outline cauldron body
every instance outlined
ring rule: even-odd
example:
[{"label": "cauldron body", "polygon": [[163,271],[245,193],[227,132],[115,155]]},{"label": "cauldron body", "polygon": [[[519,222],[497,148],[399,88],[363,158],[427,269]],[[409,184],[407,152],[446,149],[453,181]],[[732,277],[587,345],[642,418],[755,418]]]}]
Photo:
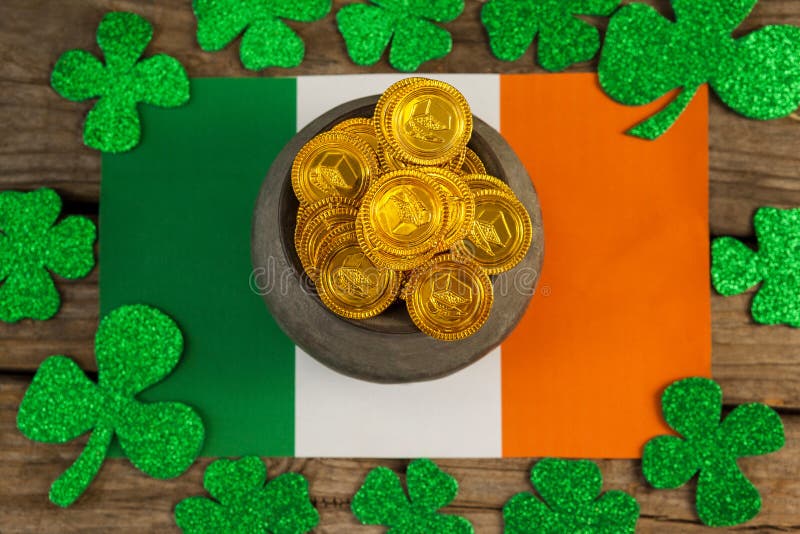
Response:
[{"label": "cauldron body", "polygon": [[491,314],[485,325],[474,335],[461,341],[443,342],[429,337],[418,330],[411,320],[402,301],[397,302],[379,316],[367,320],[355,321],[339,317],[325,307],[317,295],[313,284],[304,273],[295,249],[294,236],[298,203],[291,186],[290,173],[294,157],[307,141],[348,118],[372,116],[378,95],[349,102],[330,110],[296,134],[274,161],[262,185],[255,209],[252,232],[252,256],[255,286],[260,290],[270,312],[283,331],[303,350],[326,366],[351,377],[381,383],[401,383],[431,380],[451,374],[475,362],[500,344],[522,317],[534,292],[541,268],[544,248],[541,214],[538,198],[528,173],[511,148],[496,130],[476,117],[469,147],[481,157],[489,174],[505,180],[529,212],[533,227],[533,244],[523,261],[510,271],[493,277],[495,299]]}]

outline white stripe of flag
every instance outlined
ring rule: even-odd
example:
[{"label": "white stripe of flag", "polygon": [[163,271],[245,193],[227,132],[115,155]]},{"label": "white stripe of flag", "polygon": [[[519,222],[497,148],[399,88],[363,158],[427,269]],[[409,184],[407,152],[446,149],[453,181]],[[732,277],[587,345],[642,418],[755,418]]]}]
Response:
[{"label": "white stripe of flag", "polygon": [[[497,349],[475,364],[453,375],[436,381],[401,385],[384,385],[368,383],[343,376],[321,365],[296,347],[295,394],[295,455],[299,457],[328,456],[379,457],[502,457],[501,378],[501,349]],[[357,98],[381,93],[393,83],[407,76],[393,74],[301,77],[297,78],[297,126],[298,130],[331,108]],[[443,75],[419,75],[441,80],[453,85],[465,95],[475,115],[500,130],[500,75],[467,74]]]}]

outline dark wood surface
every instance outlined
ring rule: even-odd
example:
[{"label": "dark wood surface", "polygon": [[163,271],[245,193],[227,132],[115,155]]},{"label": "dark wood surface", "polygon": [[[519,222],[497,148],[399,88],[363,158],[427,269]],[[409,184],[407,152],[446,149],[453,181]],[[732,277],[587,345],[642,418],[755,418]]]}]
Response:
[{"label": "dark wood surface", "polygon": [[[252,76],[239,65],[236,45],[214,55],[200,51],[195,42],[195,24],[188,0],[1,0],[0,5],[0,190],[54,187],[65,199],[65,212],[97,216],[100,179],[100,156],[81,145],[81,125],[89,106],[61,100],[48,86],[49,75],[59,54],[72,47],[96,51],[94,32],[104,13],[111,10],[131,10],[146,16],[155,26],[155,38],[149,50],[169,53],[183,62],[191,76]],[[45,499],[49,485],[77,456],[85,440],[59,446],[37,444],[24,439],[15,428],[16,411],[27,384],[41,361],[50,354],[70,354],[86,369],[93,370],[92,340],[98,317],[98,268],[86,280],[58,283],[64,306],[52,321],[0,325],[0,532],[176,532],[171,507],[186,495],[201,494],[201,475],[209,460],[199,461],[186,475],[174,481],[157,481],[141,475],[122,460],[108,460],[95,482],[77,504],[67,510],[59,510]],[[757,532],[800,531],[800,330],[754,325],[747,312],[753,292],[738,297],[712,297],[713,345],[713,374],[725,390],[727,404],[764,401],[780,411],[787,428],[787,446],[778,454],[741,461],[743,469],[761,491],[765,508],[755,520],[734,530]],[[727,110],[713,97],[710,112],[710,235],[735,235],[752,240],[751,216],[758,206],[800,207],[800,121],[790,118],[768,122],[748,121]],[[358,528],[349,510],[350,499],[371,467],[384,464],[403,472],[408,460],[315,459],[268,459],[271,477],[286,470],[303,472],[310,480],[312,497],[323,517],[319,532],[380,532],[373,528]],[[501,532],[500,506],[514,493],[528,489],[527,475],[534,459],[476,460],[443,460],[439,463],[458,478],[462,488],[451,510],[472,519],[478,532]],[[607,486],[628,490],[642,505],[641,532],[696,532],[709,530],[698,524],[691,502],[692,486],[673,491],[655,491],[641,478],[639,461],[600,461]],[[454,52],[445,59],[427,64],[424,70],[438,72],[535,72],[532,50],[516,63],[502,63],[491,56],[478,16],[482,2],[468,0],[465,14],[448,26],[455,38]],[[266,70],[258,76],[390,72],[385,62],[373,68],[358,67],[349,62],[332,15],[315,24],[293,24],[307,43],[307,58],[301,67],[290,70]],[[739,31],[773,23],[800,24],[800,0],[762,0]],[[668,0],[649,1],[665,13],[670,13]],[[592,70],[596,66],[589,62],[572,70]],[[336,0],[333,13],[346,2]]]}]

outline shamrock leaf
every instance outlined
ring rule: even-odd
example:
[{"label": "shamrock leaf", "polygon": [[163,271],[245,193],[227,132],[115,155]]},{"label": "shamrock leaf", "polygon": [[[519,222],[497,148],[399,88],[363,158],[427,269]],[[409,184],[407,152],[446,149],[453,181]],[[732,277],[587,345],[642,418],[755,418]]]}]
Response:
[{"label": "shamrock leaf", "polygon": [[595,27],[577,17],[579,15],[589,15],[608,16],[617,6],[620,0],[490,0],[482,9],[481,18],[489,36],[491,48],[495,56],[502,60],[513,61],[519,59],[532,44],[538,33],[538,60],[542,67],[550,71],[560,71],[573,64],[592,59],[600,48],[600,33]]},{"label": "shamrock leaf", "polygon": [[259,70],[274,66],[287,68],[299,66],[304,58],[305,46],[301,38],[280,19],[286,19],[304,22],[316,21],[326,16],[331,8],[331,0],[193,0],[193,8],[198,24],[197,35],[198,43],[203,50],[212,52],[222,50],[243,33],[240,49],[240,57],[243,64],[249,70]]},{"label": "shamrock leaf", "polygon": [[93,244],[96,239],[96,229],[94,223],[85,217],[69,216],[56,224],[62,205],[59,195],[51,189],[44,188],[28,193],[6,191],[0,193],[0,282],[4,281],[0,287],[0,321],[15,322],[23,318],[45,320],[54,316],[60,305],[60,298],[48,270],[66,279],[76,279],[86,276],[94,266]]},{"label": "shamrock leaf", "polygon": [[28,439],[48,443],[64,443],[92,430],[87,446],[74,464],[53,483],[49,498],[59,506],[68,507],[86,490],[101,466],[113,437],[117,435],[123,451],[137,468],[156,478],[174,478],[187,470],[201,450],[204,434],[202,421],[195,411],[183,404],[163,402],[141,404],[134,396],[163,379],[178,363],[183,347],[182,335],[172,319],[156,309],[141,305],[117,308],[101,320],[95,339],[95,350],[98,366],[98,383],[90,381],[72,360],[63,356],[51,356],[42,363],[23,399],[17,417],[18,428]]},{"label": "shamrock leaf", "polygon": [[473,527],[469,521],[459,516],[442,514],[437,511],[454,500],[458,491],[458,485],[455,479],[442,471],[430,460],[422,459],[411,462],[408,468],[406,477],[410,501],[404,492],[399,478],[390,468],[378,467],[370,471],[364,483],[354,497],[351,508],[355,516],[364,524],[387,526],[391,534],[422,534],[430,532],[465,533],[473,533]]},{"label": "shamrock leaf", "polygon": [[714,381],[704,378],[689,378],[674,383],[667,388],[662,397],[662,409],[666,422],[683,437],[659,436],[646,443],[642,459],[644,476],[655,488],[676,488],[686,483],[699,471],[696,506],[700,519],[708,526],[731,526],[746,522],[757,515],[761,506],[761,499],[757,490],[739,469],[736,462],[739,457],[761,455],[781,449],[785,441],[783,425],[778,414],[766,405],[756,403],[737,406],[720,424],[722,405],[722,391]]},{"label": "shamrock leaf", "polygon": [[355,3],[342,7],[337,14],[337,23],[351,58],[356,64],[369,66],[379,61],[385,50],[391,44],[389,62],[397,70],[408,72],[416,71],[423,62],[444,57],[452,51],[452,38],[449,32],[434,23],[450,22],[458,17],[464,9],[464,0],[372,0],[371,4]]},{"label": "shamrock leaf", "polygon": [[615,100],[628,105],[642,105],[653,101],[673,89],[681,88],[679,95],[661,112],[630,130],[629,134],[652,140],[666,132],[683,112],[702,84],[709,83],[723,101],[735,111],[749,118],[765,120],[787,116],[800,105],[800,28],[792,26],[768,26],[736,40],[730,35],[747,17],[757,0],[671,0],[677,22],[670,22],[651,7],[640,3],[626,5],[614,14],[609,24],[598,70],[601,87]]},{"label": "shamrock leaf", "polygon": [[531,471],[531,482],[543,499],[531,493],[520,493],[511,498],[503,508],[505,532],[512,534],[537,534],[570,532],[591,533],[633,533],[639,514],[639,505],[633,497],[622,491],[609,491],[601,496],[602,484],[602,475],[597,465],[587,460],[574,461],[549,458],[539,461]]},{"label": "shamrock leaf", "polygon": [[98,102],[87,116],[84,128],[84,142],[87,146],[104,152],[115,153],[128,151],[138,144],[142,134],[137,104],[141,102],[163,107],[177,107],[189,101],[189,81],[185,70],[177,60],[163,53],[138,62],[154,33],[148,21],[136,14],[123,12],[111,12],[104,17],[97,30],[97,41],[105,56],[105,65],[90,53],[82,50],[72,50],[63,54],[56,63],[51,78],[51,86],[60,96],[73,101],[82,101],[99,97]]},{"label": "shamrock leaf", "polygon": [[752,303],[751,312],[755,321],[764,324],[786,324],[800,328],[800,247],[800,209],[761,208],[755,213],[754,224],[759,247],[757,253],[733,237],[716,238],[712,244],[712,261],[711,274],[713,285],[720,294],[727,296],[739,294],[758,284],[762,284]]},{"label": "shamrock leaf", "polygon": [[311,531],[319,523],[319,516],[309,499],[307,480],[302,475],[291,473],[282,474],[265,485],[267,477],[266,467],[258,457],[244,457],[237,461],[222,459],[211,463],[204,474],[204,486],[216,501],[203,497],[190,497],[177,504],[175,511],[176,524],[186,533],[214,533],[218,532],[235,533],[269,532],[276,534],[291,534]]}]

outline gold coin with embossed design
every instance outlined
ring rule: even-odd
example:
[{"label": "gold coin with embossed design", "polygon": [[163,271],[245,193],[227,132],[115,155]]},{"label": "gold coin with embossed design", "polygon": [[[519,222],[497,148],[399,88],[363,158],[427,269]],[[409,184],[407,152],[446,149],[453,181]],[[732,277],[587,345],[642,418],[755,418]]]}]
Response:
[{"label": "gold coin with embossed design", "polygon": [[380,249],[376,243],[370,241],[367,232],[364,231],[363,216],[364,211],[360,211],[356,221],[356,235],[362,249],[372,262],[378,266],[398,271],[409,271],[429,260],[435,254],[436,250],[432,248],[428,251],[420,254],[407,256],[400,256]]},{"label": "gold coin with embossed design", "polygon": [[374,126],[380,140],[383,136],[382,131],[383,119],[386,115],[387,106],[395,97],[398,92],[410,86],[425,84],[429,80],[421,77],[409,77],[398,81],[393,84],[382,93],[377,102],[373,115]]},{"label": "gold coin with embossed design", "polygon": [[405,169],[386,174],[371,186],[364,197],[360,210],[362,214],[363,229],[369,240],[379,249],[398,256],[414,256],[438,247],[447,230],[448,218],[449,214],[446,193],[434,178],[421,171],[412,169]]},{"label": "gold coin with embossed design", "polygon": [[493,302],[493,287],[488,275],[474,262],[466,258],[453,254],[444,254],[434,258],[414,271],[404,293],[409,313],[416,326],[426,334],[437,339],[448,341],[463,339],[477,332],[484,324],[489,316]]},{"label": "gold coin with embossed design", "polygon": [[395,91],[387,98],[384,107],[376,108],[375,123],[380,142],[399,159],[417,165],[434,166],[444,164],[460,156],[471,136],[473,123],[470,107],[461,93],[451,85],[435,80],[424,80],[409,84]]},{"label": "gold coin with embossed design", "polygon": [[484,163],[474,151],[467,147],[465,147],[464,158],[459,169],[461,175],[476,174],[486,174],[487,172]]},{"label": "gold coin with embossed design", "polygon": [[318,258],[320,250],[320,246],[326,235],[336,231],[338,227],[355,222],[358,210],[351,207],[339,207],[324,211],[308,222],[305,226],[296,247],[299,258],[304,268],[314,280],[314,273],[308,272],[318,265]]},{"label": "gold coin with embossed design", "polygon": [[448,169],[436,167],[423,167],[416,169],[435,178],[438,184],[445,189],[449,215],[447,229],[439,250],[445,250],[466,236],[474,220],[475,206],[474,197],[467,184],[456,174]]},{"label": "gold coin with embossed design", "polygon": [[380,152],[380,149],[377,136],[372,119],[357,117],[340,122],[333,127],[333,130],[344,131],[357,135],[368,144],[376,154]]},{"label": "gold coin with embossed design", "polygon": [[513,195],[497,190],[482,190],[474,192],[476,208],[475,218],[467,237],[455,245],[454,249],[460,254],[471,257],[490,275],[504,272],[514,267],[526,256],[532,240],[532,225],[529,215],[523,205]]},{"label": "gold coin with embossed design", "polygon": [[328,197],[310,205],[300,205],[298,209],[294,238],[295,247],[299,245],[303,231],[308,222],[324,211],[334,208],[341,207],[350,207],[357,210],[359,205],[355,200],[342,197]]},{"label": "gold coin with embossed design", "polygon": [[299,202],[309,204],[331,196],[341,196],[357,200],[361,198],[368,188],[371,182],[380,172],[377,156],[370,146],[356,134],[343,131],[331,131],[319,135],[312,139],[300,150],[293,163],[291,174],[292,185]]},{"label": "gold coin with embossed design", "polygon": [[451,170],[460,174],[466,158],[466,147],[459,152],[460,153],[446,164],[447,168]]},{"label": "gold coin with embossed design", "polygon": [[333,225],[319,240],[317,247],[311,254],[311,260],[316,268],[317,268],[322,254],[334,239],[343,235],[350,235],[355,236],[356,222],[356,218],[354,220],[339,224]]},{"label": "gold coin with embossed design", "polygon": [[396,299],[400,286],[400,273],[375,266],[364,253],[354,235],[343,235],[333,240],[323,253],[319,267],[319,275],[316,285],[321,299],[330,310],[341,316],[353,319],[364,319],[378,315],[383,311]]},{"label": "gold coin with embossed design", "polygon": [[399,159],[391,153],[393,152],[382,146],[378,153],[381,167],[384,172],[390,172],[414,166]]},{"label": "gold coin with embossed design", "polygon": [[513,191],[506,183],[495,177],[487,174],[467,174],[460,177],[469,187],[473,192],[481,190],[497,190],[512,195],[514,195]]}]

